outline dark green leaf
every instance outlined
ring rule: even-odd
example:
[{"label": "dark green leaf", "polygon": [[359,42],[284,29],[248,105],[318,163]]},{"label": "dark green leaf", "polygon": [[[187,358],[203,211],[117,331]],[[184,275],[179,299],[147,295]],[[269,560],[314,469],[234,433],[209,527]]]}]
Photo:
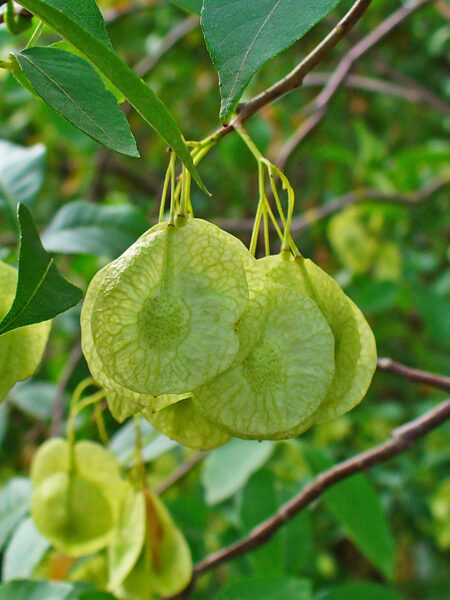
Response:
[{"label": "dark green leaf", "polygon": [[45,247],[49,252],[91,254],[115,258],[127,249],[148,227],[144,214],[138,209],[130,205],[103,206],[83,201],[77,201],[66,205],[58,212],[43,235],[42,240]]},{"label": "dark green leaf", "polygon": [[22,202],[28,205],[32,204],[43,183],[46,149],[41,143],[30,147],[23,147],[0,139],[0,208],[7,210],[11,220],[15,223],[16,217],[17,204]]},{"label": "dark green leaf", "polygon": [[0,492],[0,550],[3,548],[8,538],[29,510],[29,505],[31,494],[31,484],[28,478],[18,477],[9,480]]},{"label": "dark green leaf", "polygon": [[[275,513],[279,505],[279,501],[275,486],[275,476],[267,469],[262,469],[252,475],[243,490],[241,508],[241,520],[244,534],[248,534],[257,525]],[[266,544],[252,552],[248,558],[256,570],[266,575],[270,574],[283,575],[284,558],[283,536],[281,531],[275,534]]]},{"label": "dark green leaf", "polygon": [[222,501],[230,497],[246,483],[250,476],[262,466],[270,457],[274,448],[273,442],[266,441],[262,442],[233,439],[224,446],[215,450],[207,457],[202,470],[202,482],[205,489],[207,503],[211,505]]},{"label": "dark green leaf", "polygon": [[2,568],[2,578],[4,582],[16,579],[32,576],[35,569],[40,563],[50,546],[50,542],[40,534],[30,517],[22,522],[15,532],[5,552]]},{"label": "dark green leaf", "polygon": [[228,586],[216,595],[214,600],[311,600],[311,586],[308,581],[291,577],[293,578],[254,578],[244,579]]},{"label": "dark green leaf", "polygon": [[332,0],[260,0],[256,2],[249,0],[205,0],[202,12],[202,26],[207,46],[214,64],[218,71],[222,102],[220,116],[223,123],[228,121],[251,78],[267,61],[290,46],[308,32],[313,26],[324,18],[341,0]]},{"label": "dark green leaf", "polygon": [[48,320],[76,305],[81,300],[82,294],[81,290],[64,279],[59,273],[53,260],[43,248],[31,214],[27,207],[23,204],[19,204],[18,213],[20,232],[20,247],[17,290],[16,295],[11,308],[0,324],[0,335],[19,327]]},{"label": "dark green leaf", "polygon": [[177,123],[165,106],[144,81],[126,65],[104,40],[100,38],[97,28],[92,26],[92,20],[87,18],[83,0],[70,1],[66,0],[22,0],[21,4],[27,9],[48,24],[82,52],[124,95],[145,120],[163,137],[191,172],[196,182],[205,189],[194,165],[189,151],[182,136]]},{"label": "dark green leaf", "polygon": [[[363,554],[388,578],[393,577],[395,562],[395,545],[391,530],[378,494],[368,477],[363,474],[357,474],[340,482],[326,491],[322,496],[328,509],[340,523],[346,532]],[[324,470],[333,464],[322,454],[309,451],[307,457],[316,472]]]},{"label": "dark green leaf", "polygon": [[189,12],[200,15],[202,7],[202,0],[171,0],[173,4]]},{"label": "dark green leaf", "polygon": [[135,141],[125,116],[112,93],[106,89],[101,78],[90,64],[76,55],[57,48],[36,47],[24,50],[16,55],[19,64],[37,93],[41,96],[44,101],[76,127],[107,147],[120,153],[132,156],[139,156]]},{"label": "dark green leaf", "polygon": [[404,596],[391,589],[376,583],[365,582],[363,583],[353,583],[336,586],[317,595],[317,600],[405,600]]}]

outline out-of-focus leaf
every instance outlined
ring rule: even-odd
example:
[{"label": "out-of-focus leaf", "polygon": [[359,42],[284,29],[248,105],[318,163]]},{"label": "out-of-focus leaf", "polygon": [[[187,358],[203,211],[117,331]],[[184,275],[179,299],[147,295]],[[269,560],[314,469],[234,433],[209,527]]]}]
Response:
[{"label": "out-of-focus leaf", "polygon": [[72,584],[22,580],[20,581],[12,581],[4,585],[0,586],[0,600],[67,600],[73,589]]},{"label": "out-of-focus leaf", "polygon": [[272,454],[274,447],[273,442],[267,441],[262,442],[242,440],[235,438],[225,445],[213,451],[205,460],[202,471],[202,482],[205,489],[207,503],[211,505],[218,503],[230,497],[244,485],[252,474],[265,464]]},{"label": "out-of-focus leaf", "polygon": [[50,546],[49,541],[41,535],[36,528],[32,519],[28,518],[21,523],[14,533],[4,555],[2,570],[3,581],[8,581],[32,576],[34,570],[39,564]]},{"label": "out-of-focus leaf", "polygon": [[0,208],[8,211],[11,221],[15,223],[16,205],[21,202],[31,206],[43,183],[45,164],[46,148],[41,143],[30,147],[23,147],[0,139]]},{"label": "out-of-focus leaf", "polygon": [[[275,476],[267,469],[262,469],[252,475],[242,491],[241,510],[241,520],[244,534],[248,534],[253,528],[276,512],[279,502],[275,487]],[[252,552],[248,557],[256,571],[266,575],[270,574],[279,575],[284,575],[284,552],[282,532],[277,532],[266,544]]]},{"label": "out-of-focus leaf", "polygon": [[74,254],[92,254],[111,258],[115,258],[124,252],[148,227],[144,214],[138,209],[130,205],[104,206],[82,201],[76,201],[63,206],[55,216],[42,236],[42,241],[46,249],[51,252]]},{"label": "out-of-focus leaf", "polygon": [[220,115],[222,122],[228,121],[251,78],[268,60],[286,49],[299,39],[336,7],[340,0],[280,0],[276,2],[269,0],[204,0],[202,15],[202,26],[207,46],[214,64],[218,71],[222,99]]},{"label": "out-of-focus leaf", "polygon": [[8,402],[25,414],[32,417],[43,421],[47,421],[51,419],[53,415],[53,404],[57,391],[57,385],[48,382],[38,381],[33,381],[20,382],[15,385],[8,397]]},{"label": "out-of-focus leaf", "polygon": [[173,4],[189,12],[200,15],[202,7],[203,0],[170,0]]},{"label": "out-of-focus leaf", "polygon": [[15,56],[31,84],[45,102],[64,117],[73,125],[107,147],[120,153],[134,157],[139,156],[135,141],[125,116],[112,93],[106,89],[102,80],[93,67],[85,60],[76,55],[57,48],[47,47],[35,47],[24,50]]},{"label": "out-of-focus leaf", "polygon": [[28,478],[19,477],[9,480],[0,492],[0,550],[3,548],[8,538],[29,510],[29,506],[31,494],[31,484]]},{"label": "out-of-focus leaf", "polygon": [[413,292],[413,296],[419,310],[427,331],[433,341],[440,345],[444,350],[450,350],[450,336],[446,334],[450,329],[450,302],[446,296],[437,294],[431,290],[420,289],[416,287]]},{"label": "out-of-focus leaf", "polygon": [[206,191],[194,165],[189,150],[186,145],[177,123],[164,104],[144,81],[121,60],[104,37],[98,34],[103,28],[105,23],[99,21],[100,13],[93,0],[86,2],[82,0],[22,0],[22,5],[49,25],[76,47],[115,85],[142,116],[166,141],[187,167],[200,187]]},{"label": "out-of-focus leaf", "polygon": [[[393,576],[395,564],[395,545],[391,530],[378,494],[368,477],[360,473],[352,476],[340,482],[324,492],[323,499],[328,509],[340,523],[349,536],[364,555],[389,579]],[[324,455],[317,452],[307,451],[306,456],[315,472],[320,472],[333,465]]]},{"label": "out-of-focus leaf", "polygon": [[268,578],[262,577],[260,578],[253,578],[243,579],[226,587],[214,597],[214,600],[311,600],[311,585],[309,581],[293,577],[281,578],[282,577]]},{"label": "out-of-focus leaf", "polygon": [[82,294],[81,290],[64,279],[59,273],[52,259],[43,248],[31,214],[27,207],[23,204],[19,204],[18,215],[20,230],[20,247],[17,291],[11,308],[0,324],[0,335],[19,327],[48,320],[76,305],[81,300]]},{"label": "out-of-focus leaf", "polygon": [[405,600],[405,598],[397,592],[385,586],[379,584],[368,582],[362,583],[351,583],[337,586],[317,594],[316,600]]}]

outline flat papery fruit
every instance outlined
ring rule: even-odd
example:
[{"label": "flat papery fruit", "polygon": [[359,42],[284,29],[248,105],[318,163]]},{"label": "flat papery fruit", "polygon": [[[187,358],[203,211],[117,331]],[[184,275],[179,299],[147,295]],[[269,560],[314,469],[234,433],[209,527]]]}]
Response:
[{"label": "flat papery fruit", "polygon": [[31,513],[37,528],[54,546],[70,556],[81,556],[85,554],[96,552],[106,546],[113,533],[114,527],[114,522],[110,503],[97,485],[79,475],[59,472],[44,480],[33,492],[31,507]]},{"label": "flat papery fruit", "polygon": [[[121,477],[120,466],[115,456],[99,444],[89,441],[80,441],[75,444],[74,453],[74,472],[81,477],[95,484],[109,501],[114,519],[118,515],[125,490],[125,480]],[[70,474],[70,453],[68,441],[60,438],[52,438],[44,443],[34,455],[30,473],[33,489],[37,489],[49,478],[58,473]]]},{"label": "flat papery fruit", "polygon": [[140,490],[137,490],[129,483],[125,492],[115,533],[107,549],[108,561],[108,588],[112,590],[116,589],[127,577],[137,562],[144,545],[146,532],[146,508],[144,496]]},{"label": "flat papery fruit", "polygon": [[185,589],[192,577],[193,568],[190,550],[181,532],[175,524],[163,503],[157,496],[147,490],[142,493],[145,500],[146,510],[146,534],[145,541],[137,562],[127,577],[121,584],[112,590],[117,597],[129,600],[148,600],[155,593],[162,596],[172,596]]},{"label": "flat papery fruit", "polygon": [[219,428],[239,437],[250,439],[271,439],[274,435],[281,436],[313,414],[324,398],[334,376],[334,338],[328,325],[317,306],[310,298],[294,289],[290,289],[268,282],[267,289],[265,318],[259,338],[244,361],[194,391],[194,404],[204,416]]},{"label": "flat papery fruit", "polygon": [[187,398],[157,412],[153,412],[149,410],[143,410],[141,413],[156,429],[168,437],[175,440],[181,444],[190,448],[198,450],[210,450],[221,446],[231,439],[228,434],[220,430],[205,418],[199,410],[195,407],[191,398]]},{"label": "flat papery fruit", "polygon": [[279,255],[259,260],[266,268],[269,277],[278,284],[297,289],[303,293],[309,295],[317,304],[332,330],[335,340],[335,375],[327,395],[313,417],[315,422],[320,423],[337,417],[349,411],[362,400],[371,382],[376,366],[377,357],[375,340],[370,327],[359,309],[343,291],[336,281],[309,259],[289,257]]},{"label": "flat papery fruit", "polygon": [[229,367],[237,354],[239,346],[236,324],[247,306],[248,290],[242,260],[232,244],[225,242],[214,225],[198,219],[189,219],[174,226],[170,225],[141,238],[109,267],[94,302],[91,330],[97,352],[109,376],[128,389],[157,396],[163,394],[182,394],[204,383]]},{"label": "flat papery fruit", "polygon": [[[16,382],[21,381],[33,375],[41,361],[52,323],[48,321],[19,328],[8,332],[0,336],[0,400],[1,402]],[[0,261],[0,322],[8,312],[14,300],[18,277],[16,269]]]},{"label": "flat papery fruit", "polygon": [[82,349],[92,375],[97,384],[105,390],[109,409],[112,415],[118,422],[122,422],[131,416],[138,413],[143,408],[150,408],[154,410],[159,410],[184,397],[176,395],[162,395],[157,398],[150,395],[141,394],[125,388],[118,383],[107,374],[95,346],[91,330],[91,322],[94,303],[102,282],[108,270],[115,263],[111,263],[98,272],[91,281],[85,297],[81,314],[81,331]]}]

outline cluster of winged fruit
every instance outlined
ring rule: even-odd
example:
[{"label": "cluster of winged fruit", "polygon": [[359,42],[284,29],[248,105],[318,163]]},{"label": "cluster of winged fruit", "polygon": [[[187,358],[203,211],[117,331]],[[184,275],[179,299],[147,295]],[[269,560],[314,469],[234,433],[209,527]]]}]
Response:
[{"label": "cluster of winged fruit", "polygon": [[[4,333],[0,337],[0,403],[17,381],[23,380],[31,376],[37,368],[41,360],[47,341],[51,325],[50,321],[22,327]],[[0,321],[5,317],[12,305],[15,295],[18,276],[16,269],[0,261]]]},{"label": "cluster of winged fruit", "polygon": [[122,477],[119,464],[114,456],[99,444],[88,441],[81,441],[72,446],[68,441],[54,437],[40,447],[33,460],[31,474],[33,489],[31,508],[32,517],[38,529],[58,550],[71,558],[102,552],[83,562],[81,570],[74,572],[73,578],[87,581],[95,572],[95,582],[124,600],[147,600],[156,594],[164,596],[176,594],[188,584],[192,575],[192,561],[189,549],[183,536],[172,520],[161,500],[138,481],[134,483]]},{"label": "cluster of winged fruit", "polygon": [[105,390],[112,414],[120,421],[139,412],[161,432],[187,446],[198,449],[209,449],[222,445],[232,436],[248,439],[284,439],[299,435],[314,424],[332,419],[348,411],[361,401],[370,383],[376,364],[375,341],[370,328],[360,311],[334,280],[312,262],[289,252],[256,260],[238,239],[202,219],[182,217],[173,224],[163,223],[154,226],[131,246],[124,254],[97,273],[89,286],[82,313],[82,333],[83,349],[94,379]]}]

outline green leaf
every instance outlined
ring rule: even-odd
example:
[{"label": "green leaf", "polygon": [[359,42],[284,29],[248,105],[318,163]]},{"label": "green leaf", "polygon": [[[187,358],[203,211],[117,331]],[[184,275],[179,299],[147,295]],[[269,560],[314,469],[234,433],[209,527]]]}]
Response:
[{"label": "green leaf", "polygon": [[91,0],[87,3],[81,0],[20,0],[23,6],[53,28],[68,41],[80,50],[111,82],[127,99],[148,123],[163,137],[187,167],[198,185],[205,190],[180,131],[177,123],[161,100],[154,93],[148,85],[122,61],[100,34],[97,21],[94,22],[90,12],[86,7],[96,3]]},{"label": "green leaf", "polygon": [[[280,503],[276,490],[276,483],[274,474],[267,469],[262,469],[252,475],[242,491],[241,512],[241,520],[244,534],[248,534],[252,529],[275,513]],[[265,575],[272,574],[280,576],[284,574],[284,553],[283,534],[280,530],[265,544],[251,553],[247,558],[257,571]]]},{"label": "green leaf", "polygon": [[[363,554],[388,578],[393,577],[395,564],[395,545],[392,533],[378,493],[369,479],[366,475],[359,473],[338,483],[323,494],[324,501],[328,509],[340,523],[348,535]],[[323,454],[307,452],[307,459],[317,473],[333,465]]]},{"label": "green leaf", "polygon": [[82,294],[81,290],[64,279],[59,273],[52,259],[43,248],[31,214],[27,207],[23,204],[19,204],[18,215],[20,230],[20,246],[18,276],[16,295],[11,308],[0,324],[0,335],[12,330],[23,326],[48,320],[76,305],[81,300]]},{"label": "green leaf", "polygon": [[250,0],[205,0],[202,12],[202,26],[207,46],[214,64],[218,71],[222,102],[220,116],[222,123],[228,121],[251,78],[268,60],[286,49],[303,36],[337,6],[340,0],[261,0],[257,2]]},{"label": "green leaf", "polygon": [[389,588],[375,583],[366,582],[362,583],[352,583],[337,586],[325,591],[321,592],[317,595],[316,600],[401,600],[405,600],[404,596]]},{"label": "green leaf", "polygon": [[32,519],[28,518],[22,522],[15,532],[5,552],[2,569],[3,581],[7,582],[11,580],[32,576],[35,569],[40,563],[50,546],[48,540],[41,535],[36,528]]},{"label": "green leaf", "polygon": [[30,147],[23,147],[0,139],[0,208],[7,210],[11,220],[15,225],[16,221],[15,217],[17,204],[21,202],[31,206],[43,183],[46,149],[41,143]]},{"label": "green leaf", "polygon": [[225,445],[211,452],[204,463],[202,473],[202,481],[206,494],[206,502],[211,505],[221,502],[228,498],[245,485],[251,475],[267,462],[273,452],[274,446],[273,442],[268,441],[262,442],[241,440],[236,438]]},{"label": "green leaf", "polygon": [[42,236],[42,241],[46,249],[51,252],[75,254],[90,254],[112,258],[115,258],[124,252],[148,227],[145,216],[140,210],[130,205],[104,206],[83,201],[76,201],[63,206],[55,216]]},{"label": "green leaf", "polygon": [[31,493],[31,484],[28,478],[18,477],[9,480],[0,492],[0,550],[4,547],[5,543],[10,535],[21,521],[29,509]]},{"label": "green leaf", "polygon": [[285,578],[262,578],[250,578],[241,580],[228,586],[216,595],[213,600],[287,600],[311,600],[311,585],[308,581],[293,577]]},{"label": "green leaf", "polygon": [[202,7],[203,0],[171,0],[172,3],[180,8],[184,9],[188,12],[200,15]]},{"label": "green leaf", "polygon": [[112,93],[106,89],[102,80],[93,67],[84,59],[64,50],[50,47],[37,47],[24,50],[16,55],[17,60],[35,90],[47,104],[63,116],[73,125],[107,147],[120,153],[134,157],[139,156],[135,141],[125,116]]},{"label": "green leaf", "polygon": [[43,381],[32,381],[18,382],[13,388],[8,396],[8,402],[22,412],[30,417],[43,421],[50,421],[53,416],[53,405],[57,392],[57,385]]}]

